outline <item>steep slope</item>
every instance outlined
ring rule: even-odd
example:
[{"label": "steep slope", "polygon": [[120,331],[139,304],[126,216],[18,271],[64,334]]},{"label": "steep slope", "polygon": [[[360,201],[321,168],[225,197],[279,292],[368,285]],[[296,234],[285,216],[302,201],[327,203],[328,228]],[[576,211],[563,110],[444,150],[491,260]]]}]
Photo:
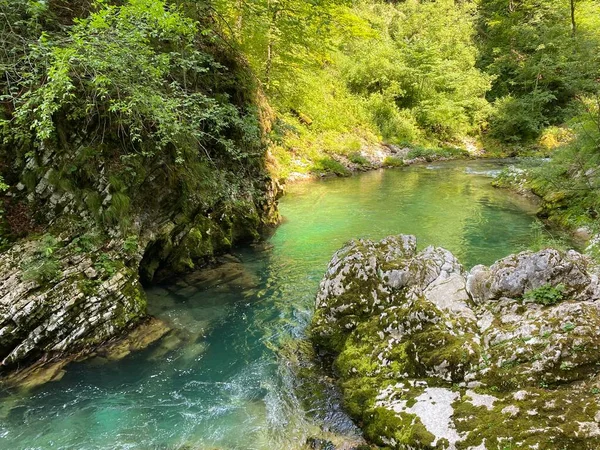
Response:
[{"label": "steep slope", "polygon": [[[70,2],[67,15],[64,2],[4,2],[1,7],[13,25],[5,31],[2,123],[1,174],[9,187],[3,199],[1,244],[7,249],[0,258],[0,374],[36,361],[89,350],[135,326],[146,316],[146,299],[140,284],[190,269],[239,242],[257,239],[262,229],[279,221],[275,203],[280,188],[269,177],[264,133],[270,128],[271,112],[243,59],[218,38],[218,29],[200,5],[187,9],[152,1],[138,0],[115,5],[99,4],[90,12],[86,2]],[[73,20],[74,12],[89,16]]]}]

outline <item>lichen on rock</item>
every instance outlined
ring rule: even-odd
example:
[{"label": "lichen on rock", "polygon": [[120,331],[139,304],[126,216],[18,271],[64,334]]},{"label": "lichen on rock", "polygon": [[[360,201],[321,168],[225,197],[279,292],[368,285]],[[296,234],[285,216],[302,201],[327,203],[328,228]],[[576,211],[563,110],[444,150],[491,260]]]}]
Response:
[{"label": "lichen on rock", "polygon": [[445,249],[429,247],[419,252],[413,236],[395,236],[376,242],[365,240],[352,241],[332,257],[316,298],[316,310],[310,331],[312,340],[318,351],[332,355],[347,410],[361,423],[366,436],[374,443],[393,449],[419,448],[468,449],[528,448],[543,449],[591,449],[600,447],[600,311],[598,278],[587,258],[574,251],[562,252],[551,249],[508,256],[490,267],[476,266],[467,274],[453,255]]}]

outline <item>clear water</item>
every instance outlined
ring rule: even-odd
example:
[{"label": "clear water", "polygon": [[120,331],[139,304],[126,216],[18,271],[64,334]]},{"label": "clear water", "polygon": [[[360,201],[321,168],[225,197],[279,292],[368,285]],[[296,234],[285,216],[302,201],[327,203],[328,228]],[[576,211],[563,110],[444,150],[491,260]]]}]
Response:
[{"label": "clear water", "polygon": [[[264,245],[235,252],[242,263],[229,265],[228,280],[188,282],[180,281],[148,290],[151,311],[178,329],[177,336],[118,362],[93,361],[70,366],[64,378],[26,394],[4,396],[0,403],[0,449],[186,449],[297,449],[320,425],[303,411],[293,393],[291,378],[284,365],[278,363],[275,350],[287,337],[300,336],[309,320],[317,285],[333,252],[351,238],[366,237],[376,239],[399,233],[416,234],[422,247],[431,244],[451,249],[467,267],[480,263],[488,264],[510,253],[526,248],[532,239],[531,226],[535,209],[526,199],[490,187],[490,178],[502,162],[454,162],[367,173],[356,177],[295,185],[280,203],[285,221]],[[346,417],[338,411],[331,411],[332,428],[351,434],[354,430]]]}]

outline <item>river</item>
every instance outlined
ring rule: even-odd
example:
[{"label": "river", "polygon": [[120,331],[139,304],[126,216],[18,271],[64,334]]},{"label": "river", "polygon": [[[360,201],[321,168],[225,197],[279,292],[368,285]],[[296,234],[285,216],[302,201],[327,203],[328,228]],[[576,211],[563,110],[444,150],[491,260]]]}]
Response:
[{"label": "river", "polygon": [[[392,234],[416,234],[421,247],[435,245],[450,249],[467,268],[479,263],[488,264],[511,253],[525,249],[532,243],[535,206],[525,198],[491,187],[491,177],[506,163],[499,161],[461,161],[423,165],[367,173],[348,178],[292,185],[280,205],[285,221],[263,244],[236,250],[216,277],[191,276],[148,289],[149,310],[179,331],[147,349],[117,362],[97,360],[71,365],[63,378],[26,394],[4,396],[0,403],[0,449],[171,449],[278,450],[297,448],[322,425],[303,410],[294,393],[289,373],[277,362],[277,348],[287,339],[302,336],[309,321],[318,284],[332,254],[351,238],[379,238]],[[347,417],[333,406],[330,425],[349,435],[356,431]]]}]

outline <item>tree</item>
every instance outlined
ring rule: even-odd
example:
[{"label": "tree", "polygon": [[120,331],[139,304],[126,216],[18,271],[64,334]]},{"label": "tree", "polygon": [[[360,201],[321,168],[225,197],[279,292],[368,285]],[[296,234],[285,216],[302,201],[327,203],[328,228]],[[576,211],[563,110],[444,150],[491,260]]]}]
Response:
[{"label": "tree", "polygon": [[528,0],[511,3],[508,8],[505,1],[498,0],[480,0],[479,39],[481,55],[478,65],[492,75],[495,79],[488,97],[490,101],[496,101],[497,111],[491,122],[492,132],[498,138],[517,141],[535,138],[546,125],[562,123],[568,116],[569,106],[578,94],[593,91],[599,68],[598,53],[600,41],[598,17],[600,10],[596,2],[585,0],[577,1],[577,6],[582,11],[580,24],[576,21],[575,14],[576,1],[550,0],[543,2]]}]

